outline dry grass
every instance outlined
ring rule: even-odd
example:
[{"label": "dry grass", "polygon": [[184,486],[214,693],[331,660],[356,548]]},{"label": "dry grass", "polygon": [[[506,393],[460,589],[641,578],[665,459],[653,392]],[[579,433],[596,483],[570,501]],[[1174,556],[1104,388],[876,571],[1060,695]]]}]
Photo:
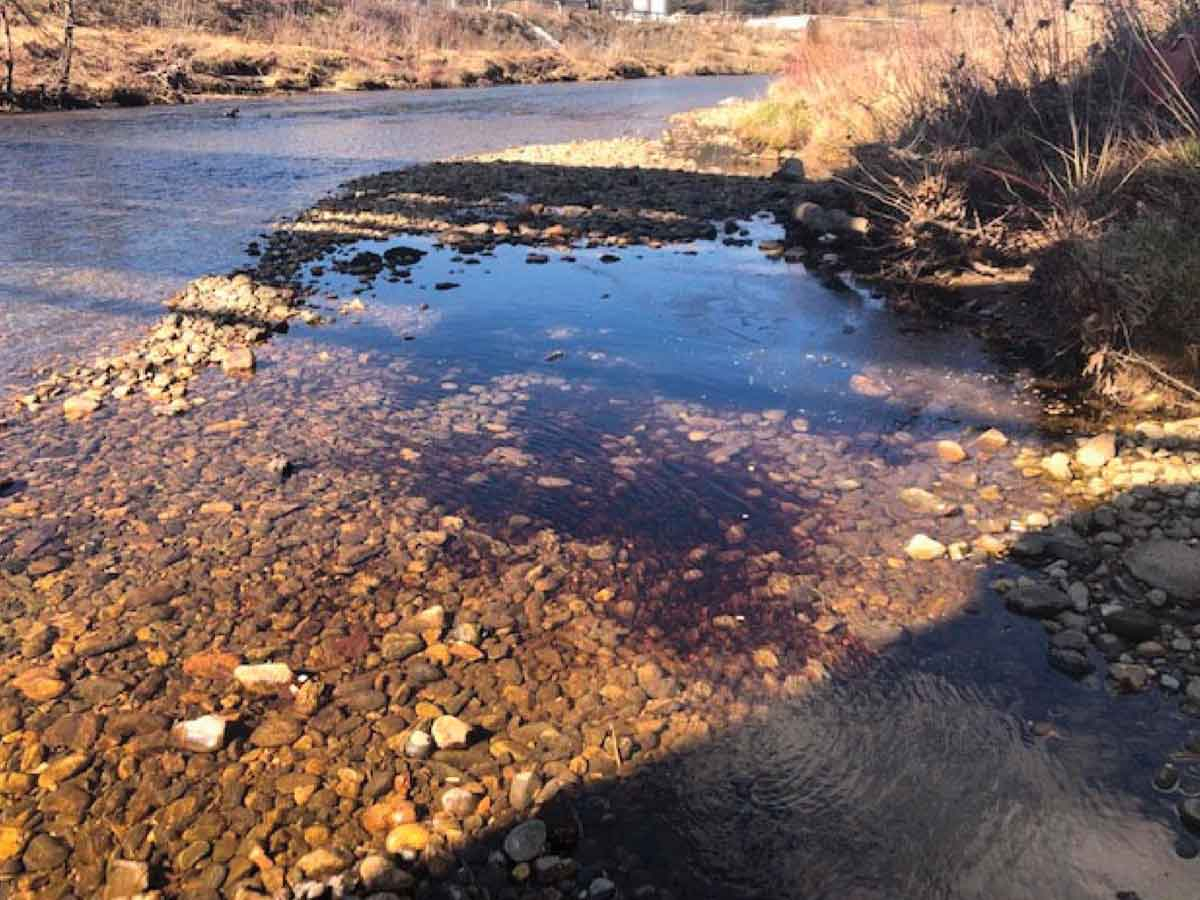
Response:
[{"label": "dry grass", "polygon": [[[778,35],[768,39],[715,19],[683,23],[634,24],[587,12],[561,13],[510,5],[491,13],[483,9],[433,10],[414,3],[379,0],[332,0],[318,4],[295,1],[240,5],[234,17],[229,7],[204,0],[138,4],[132,0],[115,0],[111,9],[98,2],[87,7],[78,33],[77,93],[87,101],[150,102],[175,100],[201,93],[253,93],[282,90],[454,87],[484,84],[607,79],[657,75],[762,73],[779,71],[791,41]],[[16,84],[28,106],[39,103],[39,85],[53,85],[59,53],[56,16],[47,2],[33,6],[41,26],[16,28]]]},{"label": "dry grass", "polygon": [[1036,268],[1032,301],[1037,332],[1026,337],[1046,343],[1051,357],[1087,370],[1101,390],[1120,395],[1124,383],[1116,362],[1132,360],[1193,382],[1200,381],[1200,302],[1195,288],[1200,262],[1200,123],[1195,94],[1200,84],[1200,12],[1185,4],[1109,0],[1088,5],[1070,0],[1009,0],[995,5],[931,8],[921,24],[864,25],[816,32],[793,56],[783,79],[760,101],[708,112],[698,119],[734,131],[744,142],[802,156],[810,173],[832,173],[852,185],[888,240],[883,255],[870,261],[895,282],[925,283],[972,267],[1032,263]]}]

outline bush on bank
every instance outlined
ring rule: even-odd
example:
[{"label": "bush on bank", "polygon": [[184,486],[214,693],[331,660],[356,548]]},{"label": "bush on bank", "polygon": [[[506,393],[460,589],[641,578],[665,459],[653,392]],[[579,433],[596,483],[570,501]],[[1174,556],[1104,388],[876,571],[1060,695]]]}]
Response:
[{"label": "bush on bank", "polygon": [[[919,22],[848,26],[835,31],[826,24],[795,52],[785,76],[761,102],[716,113],[748,144],[801,155],[810,171],[828,173],[852,186],[877,225],[880,242],[864,263],[897,284],[955,287],[958,272],[1029,269],[1024,338],[1040,343],[1044,360],[1087,378],[1088,385],[1111,400],[1145,402],[1149,385],[1171,399],[1200,400],[1200,303],[1195,285],[1200,246],[1200,116],[1196,103],[1200,77],[1200,9],[1192,0],[1080,3],[1070,0],[1015,0],[990,7],[944,6]],[[791,118],[791,128],[762,126]]]}]

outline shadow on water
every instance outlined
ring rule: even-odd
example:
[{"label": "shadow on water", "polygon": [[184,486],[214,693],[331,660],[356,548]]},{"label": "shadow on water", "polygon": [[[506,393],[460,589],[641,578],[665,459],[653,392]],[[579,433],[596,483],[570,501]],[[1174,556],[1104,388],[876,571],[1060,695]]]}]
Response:
[{"label": "shadow on water", "polygon": [[[58,660],[72,679],[85,676],[94,702],[70,695],[22,712],[27,732],[39,734],[94,706],[119,724],[105,730],[94,768],[75,782],[96,789],[95,810],[65,827],[62,796],[40,786],[3,802],[24,827],[50,829],[71,844],[73,879],[45,896],[87,896],[102,878],[101,861],[136,849],[163,871],[168,896],[239,896],[219,866],[216,887],[171,869],[181,850],[210,840],[184,831],[160,807],[187,794],[242,840],[291,860],[323,835],[363,848],[373,842],[360,827],[356,794],[293,802],[292,786],[276,792],[276,777],[306,763],[368,771],[374,799],[400,778],[429,809],[449,783],[509,784],[516,771],[545,783],[537,808],[512,803],[508,789],[490,790],[496,824],[426,854],[429,867],[446,875],[420,897],[604,897],[611,877],[626,897],[1194,899],[1194,847],[1178,825],[1173,804],[1200,785],[1200,771],[1183,761],[1179,789],[1161,796],[1150,783],[1157,766],[1187,742],[1180,700],[1156,689],[1132,697],[1110,694],[1095,603],[1062,611],[1047,625],[1009,615],[996,581],[1030,573],[1146,606],[1115,544],[1066,572],[1043,558],[1026,570],[978,553],[961,560],[903,561],[902,545],[917,529],[968,547],[988,519],[1003,533],[1027,510],[1051,507],[1059,524],[1074,520],[1062,497],[1019,473],[1012,447],[990,457],[969,441],[997,425],[1039,451],[1055,446],[1025,398],[960,334],[902,330],[883,308],[857,293],[831,294],[800,264],[763,260],[760,247],[675,241],[712,224],[699,211],[714,205],[737,240],[775,240],[781,234],[738,191],[778,193],[778,185],[734,180],[710,198],[711,178],[670,173],[670,199],[656,204],[653,172],[575,172],[576,193],[554,172],[529,166],[439,170],[451,174],[426,185],[441,200],[399,199],[406,184],[377,184],[371,200],[425,218],[433,208],[459,217],[442,233],[505,219],[511,212],[542,240],[555,224],[581,231],[542,264],[528,264],[527,249],[492,240],[475,249],[339,223],[321,252],[268,256],[263,271],[314,279],[337,322],[311,330],[298,326],[260,349],[259,373],[247,383],[197,378],[195,391],[212,397],[179,421],[108,403],[92,420],[68,426],[46,419],[23,421],[3,436],[5,462],[21,473],[0,496],[33,509],[41,497],[57,498],[52,517],[20,522],[0,535],[10,672],[50,651],[23,633],[52,613],[65,631],[74,617],[106,636],[114,623],[163,635],[169,663],[152,671],[145,648],[118,644]],[[290,697],[231,699],[239,713],[224,755],[183,758],[140,732],[138,749],[120,757],[129,707],[153,708],[155,735],[183,716],[223,708],[225,690],[183,679],[173,657],[221,646],[321,675],[334,695],[279,754],[251,756],[252,792],[225,805],[245,731],[290,706]],[[381,659],[380,650],[399,619],[437,600],[456,624],[478,620],[527,697],[510,701],[486,662]],[[516,751],[438,751],[429,763],[407,761],[388,739],[429,719],[410,700],[452,704]],[[524,884],[491,856],[511,824],[538,814],[550,825],[550,849],[581,868],[541,858]],[[369,280],[316,273],[399,244],[427,251],[407,276],[381,269]],[[1104,502],[1162,505],[1157,520],[1129,520],[1139,538],[1190,520],[1174,487],[1140,489]],[[624,207],[672,212],[663,248],[615,246]],[[1076,681],[1049,668],[1046,633],[1076,630],[1096,671]],[[939,461],[933,447],[944,436],[973,449],[965,471]],[[895,499],[914,484],[937,492],[946,506],[913,511]],[[268,480],[262,460],[284,451],[296,464],[290,478]],[[392,715],[360,716],[349,698],[377,692]],[[593,205],[563,223],[553,206],[591,191]],[[631,209],[649,241],[663,220]],[[163,601],[131,602],[138,590],[167,586]],[[248,863],[239,876],[251,890],[263,886]],[[154,828],[154,841],[132,841],[136,827]],[[460,530],[429,534],[450,516]]]}]

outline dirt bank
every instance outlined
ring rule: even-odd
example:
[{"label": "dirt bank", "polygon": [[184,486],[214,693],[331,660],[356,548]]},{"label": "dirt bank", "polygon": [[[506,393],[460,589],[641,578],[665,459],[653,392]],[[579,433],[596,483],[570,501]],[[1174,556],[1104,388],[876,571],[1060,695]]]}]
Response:
[{"label": "dirt bank", "polygon": [[[210,29],[136,25],[99,19],[81,24],[76,30],[69,105],[177,103],[204,96],[266,95],[297,91],[437,88],[691,75],[758,74],[778,72],[791,42],[777,37],[764,39],[731,25],[700,21],[678,25],[622,23],[590,13],[432,12],[418,25],[367,18],[367,11],[356,8],[306,19],[215,22]],[[14,79],[17,109],[57,108],[61,54],[54,16],[46,11],[35,28],[18,20],[13,30],[16,59]]]}]

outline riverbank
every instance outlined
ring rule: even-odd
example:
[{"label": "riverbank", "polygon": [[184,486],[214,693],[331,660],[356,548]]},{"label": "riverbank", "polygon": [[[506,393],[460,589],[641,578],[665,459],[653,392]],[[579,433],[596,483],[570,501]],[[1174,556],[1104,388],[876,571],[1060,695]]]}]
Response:
[{"label": "riverbank", "polygon": [[[735,154],[796,157],[813,177],[830,178],[845,195],[835,207],[870,219],[871,239],[845,261],[860,277],[881,286],[903,310],[970,321],[1022,352],[1028,364],[1065,387],[1081,390],[1102,406],[1128,410],[1195,409],[1200,397],[1200,347],[1194,294],[1176,279],[1189,278],[1195,203],[1196,74],[1188,48],[1194,22],[1184,7],[1128,8],[1114,4],[1056,10],[1023,3],[1002,15],[979,10],[946,9],[925,23],[830,35],[805,43],[767,97],[687,115],[678,127]],[[814,248],[828,230],[828,209],[808,207],[809,242]]]},{"label": "riverbank", "polygon": [[[1149,422],[1094,442],[1045,421],[1026,386],[999,378],[956,332],[947,351],[844,288],[807,299],[811,271],[832,286],[872,225],[831,214],[846,193],[826,183],[727,170],[664,141],[617,140],[534,146],[358,178],[257,242],[252,265],[191,283],[133,343],[46,373],[3,418],[0,657],[0,875],[15,897],[160,891],[164,897],[375,896],[637,897],[850,895],[911,896],[912,884],[965,885],[1005,900],[1031,896],[1031,883],[1058,896],[1187,896],[1186,829],[1173,818],[1190,782],[1153,794],[1119,780],[1134,741],[1155,770],[1183,744],[1176,717],[1200,703],[1189,555],[1153,542],[1189,542],[1198,530],[1196,424]],[[979,622],[989,630],[965,641],[970,678],[930,667],[964,649],[930,643]],[[833,238],[810,243],[795,209],[819,202]],[[1053,753],[1064,732],[1074,753],[1096,741],[1104,752],[1066,766]],[[1081,833],[1109,852],[1065,858]],[[1004,603],[1039,620],[1032,630],[1005,620]],[[1104,893],[1079,890],[1079,870],[1106,880]],[[710,309],[744,294],[750,302],[719,317]],[[1154,864],[1149,877],[1129,861],[1130,845]],[[637,328],[663,318],[671,327],[644,340]],[[668,368],[671,346],[699,353]],[[716,281],[696,298],[706,258]],[[1176,828],[1180,854],[1161,838]]]},{"label": "riverbank", "polygon": [[[213,23],[212,30],[95,22],[78,26],[69,106],[174,104],[204,97],[268,96],[313,91],[399,90],[627,79],[665,76],[766,74],[779,72],[792,41],[782,36],[753,34],[733,24],[701,19],[680,23],[630,23],[581,11],[561,14],[536,10],[426,12],[425,20],[397,21],[400,12],[372,19],[368,11],[356,7],[303,19]],[[57,108],[59,53],[48,30],[51,14],[41,14],[37,29],[17,22],[12,34],[16,49],[14,105],[20,109]]]}]

